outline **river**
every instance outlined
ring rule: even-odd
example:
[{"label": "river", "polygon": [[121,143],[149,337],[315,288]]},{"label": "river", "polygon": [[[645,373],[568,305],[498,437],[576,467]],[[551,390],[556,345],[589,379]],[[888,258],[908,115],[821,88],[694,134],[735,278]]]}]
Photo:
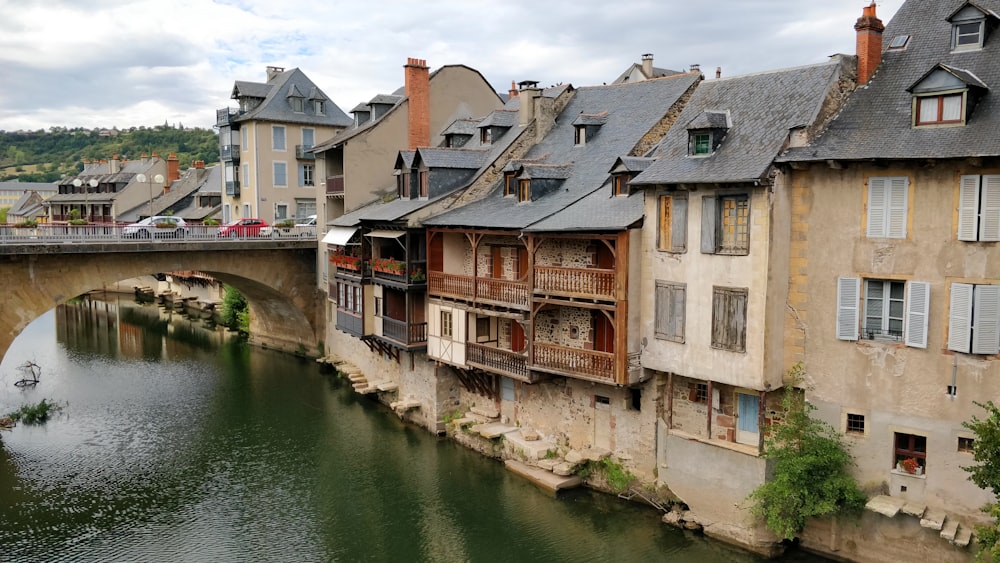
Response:
[{"label": "river", "polygon": [[[138,306],[130,296],[110,296],[59,307],[28,325],[0,364],[0,414],[44,398],[62,403],[63,410],[43,426],[20,425],[0,437],[0,561],[296,561],[575,561],[759,562],[758,558],[720,543],[663,525],[656,510],[583,489],[553,497],[504,469],[502,465],[398,420],[389,410],[353,392],[345,381],[320,371],[316,362],[249,347],[225,331],[151,305]],[[32,388],[16,387],[17,366],[30,359],[42,367],[41,382]],[[815,561],[805,554],[787,556],[783,561]]]}]

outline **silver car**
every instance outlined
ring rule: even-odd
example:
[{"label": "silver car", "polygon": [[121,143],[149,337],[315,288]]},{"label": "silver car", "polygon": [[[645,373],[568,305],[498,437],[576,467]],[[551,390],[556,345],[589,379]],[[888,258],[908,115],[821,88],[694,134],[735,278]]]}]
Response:
[{"label": "silver car", "polygon": [[186,237],[188,230],[186,223],[183,218],[171,216],[153,216],[125,226],[122,231],[123,238],[182,238]]}]

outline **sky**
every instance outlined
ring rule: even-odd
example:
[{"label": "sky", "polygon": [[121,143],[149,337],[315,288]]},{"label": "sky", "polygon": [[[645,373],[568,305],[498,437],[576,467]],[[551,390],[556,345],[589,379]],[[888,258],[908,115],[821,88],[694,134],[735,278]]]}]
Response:
[{"label": "sky", "polygon": [[[266,82],[265,67],[299,68],[345,112],[381,93],[391,93],[403,84],[403,67],[408,57],[424,59],[432,70],[448,64],[463,64],[479,71],[500,93],[509,90],[512,81],[533,80],[544,86],[566,82],[577,87],[611,82],[646,53],[653,53],[656,67],[684,70],[697,63],[710,79],[718,66],[728,76],[823,62],[834,53],[855,54],[855,24],[868,0],[433,0],[0,0],[0,131],[48,129],[52,127],[121,128],[166,124],[208,128],[214,124],[216,109],[236,106],[230,95],[235,81]],[[904,0],[878,0],[877,14],[886,24]]]}]

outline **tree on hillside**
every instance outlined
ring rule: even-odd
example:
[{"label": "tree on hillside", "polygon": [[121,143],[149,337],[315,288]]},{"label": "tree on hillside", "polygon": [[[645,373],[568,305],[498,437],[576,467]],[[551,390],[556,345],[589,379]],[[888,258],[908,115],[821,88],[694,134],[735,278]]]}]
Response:
[{"label": "tree on hillside", "polygon": [[[973,458],[978,464],[962,468],[970,474],[969,479],[979,487],[992,492],[995,499],[1000,495],[1000,410],[991,400],[986,403],[974,403],[986,411],[987,415],[984,420],[973,415],[972,420],[963,423],[964,427],[974,432],[976,437],[973,443]],[[982,561],[1000,561],[1000,502],[994,502],[983,507],[983,511],[991,516],[994,521],[990,524],[976,527],[977,540],[980,550],[976,557]]]}]

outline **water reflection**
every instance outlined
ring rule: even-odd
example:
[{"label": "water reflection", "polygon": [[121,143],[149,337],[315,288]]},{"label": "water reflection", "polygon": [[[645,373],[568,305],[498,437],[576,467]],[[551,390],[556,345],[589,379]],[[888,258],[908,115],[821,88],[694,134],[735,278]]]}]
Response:
[{"label": "water reflection", "polygon": [[[0,561],[604,561],[758,561],[755,557],[660,524],[656,511],[583,490],[553,498],[489,460],[401,422],[382,407],[355,394],[342,380],[320,374],[315,362],[250,348],[224,331],[155,307],[112,298],[106,301],[86,300],[62,307],[29,326],[0,364],[0,413],[44,397],[67,403],[65,414],[40,427],[21,426],[3,436],[0,461]],[[42,382],[33,390],[18,391],[7,376],[27,357],[43,366]]]}]

